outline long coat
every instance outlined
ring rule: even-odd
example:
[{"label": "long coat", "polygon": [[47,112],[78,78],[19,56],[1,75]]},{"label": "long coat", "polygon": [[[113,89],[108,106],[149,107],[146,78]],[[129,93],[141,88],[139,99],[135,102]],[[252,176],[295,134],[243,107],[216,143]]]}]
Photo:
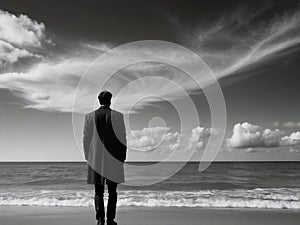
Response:
[{"label": "long coat", "polygon": [[86,114],[85,119],[83,141],[84,152],[88,165],[88,170],[87,183],[94,184],[101,181],[101,177],[104,177],[116,183],[122,183],[125,181],[124,174],[124,162],[126,158],[126,134],[123,114],[117,111],[109,109],[109,106],[103,106],[90,113]]}]

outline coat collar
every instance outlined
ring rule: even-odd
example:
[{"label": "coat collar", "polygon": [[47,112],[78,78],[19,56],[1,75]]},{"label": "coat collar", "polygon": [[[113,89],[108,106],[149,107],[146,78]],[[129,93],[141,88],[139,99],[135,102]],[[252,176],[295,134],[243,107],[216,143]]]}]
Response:
[{"label": "coat collar", "polygon": [[111,109],[109,105],[101,105],[99,109]]}]

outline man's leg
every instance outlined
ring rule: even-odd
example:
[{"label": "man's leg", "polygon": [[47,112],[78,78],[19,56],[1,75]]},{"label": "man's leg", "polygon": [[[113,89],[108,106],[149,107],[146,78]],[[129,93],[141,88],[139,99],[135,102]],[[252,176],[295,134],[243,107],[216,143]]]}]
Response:
[{"label": "man's leg", "polygon": [[117,224],[114,220],[116,215],[116,211],[117,197],[117,183],[111,181],[107,179],[106,178],[106,183],[108,187],[108,191],[109,195],[107,207],[107,224],[111,224],[113,225]]},{"label": "man's leg", "polygon": [[96,183],[95,186],[95,199],[94,199],[96,214],[96,220],[99,222],[104,224],[105,218],[104,202],[103,198],[104,194],[104,182],[102,178],[101,181],[101,182]]}]

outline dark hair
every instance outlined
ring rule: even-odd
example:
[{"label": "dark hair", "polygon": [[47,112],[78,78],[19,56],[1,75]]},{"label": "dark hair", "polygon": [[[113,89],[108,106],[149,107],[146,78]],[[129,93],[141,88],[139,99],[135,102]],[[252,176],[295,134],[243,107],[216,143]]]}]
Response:
[{"label": "dark hair", "polygon": [[102,91],[98,96],[98,99],[101,105],[110,105],[111,103],[112,93],[108,91],[104,90],[106,91]]}]

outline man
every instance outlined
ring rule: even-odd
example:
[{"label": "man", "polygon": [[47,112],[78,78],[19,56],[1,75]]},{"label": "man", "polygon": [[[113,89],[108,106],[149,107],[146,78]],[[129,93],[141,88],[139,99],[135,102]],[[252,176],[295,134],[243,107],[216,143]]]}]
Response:
[{"label": "man", "polygon": [[83,141],[85,157],[88,163],[88,172],[87,183],[95,185],[95,198],[94,200],[96,213],[97,225],[104,225],[105,221],[105,213],[103,197],[105,182],[107,186],[109,195],[107,207],[107,225],[118,225],[114,220],[116,215],[117,193],[117,185],[124,182],[124,169],[123,164],[126,158],[126,134],[124,120],[122,113],[112,110],[110,107],[112,95],[109,91],[103,91],[98,96],[101,107],[85,116],[84,134]]}]

